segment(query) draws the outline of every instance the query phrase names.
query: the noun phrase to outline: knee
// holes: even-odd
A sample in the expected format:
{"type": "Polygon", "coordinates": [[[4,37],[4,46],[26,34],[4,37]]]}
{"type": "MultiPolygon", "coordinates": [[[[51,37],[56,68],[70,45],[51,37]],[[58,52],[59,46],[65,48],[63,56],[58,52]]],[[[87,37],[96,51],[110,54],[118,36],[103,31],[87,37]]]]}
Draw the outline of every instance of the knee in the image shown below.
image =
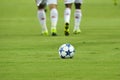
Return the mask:
{"type": "Polygon", "coordinates": [[[66,9],[67,8],[71,8],[72,6],[72,4],[65,4],[66,9]]]}
{"type": "Polygon", "coordinates": [[[44,4],[40,4],[38,7],[38,9],[44,9],[46,5],[44,4]]]}
{"type": "Polygon", "coordinates": [[[57,8],[57,5],[55,4],[50,4],[49,6],[50,10],[57,8]]]}
{"type": "Polygon", "coordinates": [[[83,4],[79,3],[75,3],[75,9],[81,9],[81,5],[83,4]]]}

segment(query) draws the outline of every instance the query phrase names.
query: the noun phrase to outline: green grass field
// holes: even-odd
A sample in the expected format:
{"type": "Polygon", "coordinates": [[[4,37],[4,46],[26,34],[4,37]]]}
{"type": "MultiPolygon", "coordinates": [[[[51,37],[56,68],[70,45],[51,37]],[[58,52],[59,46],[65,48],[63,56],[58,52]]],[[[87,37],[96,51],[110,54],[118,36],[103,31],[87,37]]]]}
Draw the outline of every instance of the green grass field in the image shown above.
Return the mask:
{"type": "MultiPolygon", "coordinates": [[[[0,0],[0,80],[120,80],[120,0],[118,1],[118,5],[114,7],[114,3],[113,0],[84,0],[84,2],[82,8],[83,17],[82,18],[81,27],[82,33],[78,35],[76,35],[72,34],[73,26],[74,22],[73,15],[74,8],[72,11],[71,19],[70,28],[71,33],[69,37],[64,36],[64,17],[63,19],[64,5],[62,0],[58,0],[59,19],[57,28],[58,32],[58,36],[54,37],[50,36],[41,36],[40,34],[41,28],[37,18],[37,12],[36,14],[37,9],[34,0],[9,0],[11,1],[5,0],[0,0]],[[75,47],[76,53],[73,59],[63,59],[59,58],[58,51],[59,46],[65,43],[70,43],[75,47]]],[[[49,31],[50,31],[50,26],[49,11],[48,9],[47,16],[47,23],[49,31]]]]}

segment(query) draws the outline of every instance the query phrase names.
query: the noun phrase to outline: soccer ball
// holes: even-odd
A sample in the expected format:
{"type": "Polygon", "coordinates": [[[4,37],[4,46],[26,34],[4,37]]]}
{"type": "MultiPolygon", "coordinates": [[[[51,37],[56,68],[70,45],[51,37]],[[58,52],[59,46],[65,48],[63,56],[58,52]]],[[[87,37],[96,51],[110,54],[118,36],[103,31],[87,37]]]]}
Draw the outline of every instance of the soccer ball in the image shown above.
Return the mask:
{"type": "Polygon", "coordinates": [[[59,47],[59,56],[64,59],[65,58],[73,58],[75,51],[75,49],[71,44],[67,43],[62,45],[59,47]]]}

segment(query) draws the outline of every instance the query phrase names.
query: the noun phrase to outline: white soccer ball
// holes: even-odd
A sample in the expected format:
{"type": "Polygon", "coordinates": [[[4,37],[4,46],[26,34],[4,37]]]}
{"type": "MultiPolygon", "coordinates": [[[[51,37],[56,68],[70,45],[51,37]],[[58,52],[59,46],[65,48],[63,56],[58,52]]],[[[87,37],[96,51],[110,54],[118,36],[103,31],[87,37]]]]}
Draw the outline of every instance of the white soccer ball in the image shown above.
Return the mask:
{"type": "Polygon", "coordinates": [[[73,58],[73,57],[75,53],[75,49],[71,44],[67,43],[62,45],[59,47],[59,56],[62,58],[73,58]]]}

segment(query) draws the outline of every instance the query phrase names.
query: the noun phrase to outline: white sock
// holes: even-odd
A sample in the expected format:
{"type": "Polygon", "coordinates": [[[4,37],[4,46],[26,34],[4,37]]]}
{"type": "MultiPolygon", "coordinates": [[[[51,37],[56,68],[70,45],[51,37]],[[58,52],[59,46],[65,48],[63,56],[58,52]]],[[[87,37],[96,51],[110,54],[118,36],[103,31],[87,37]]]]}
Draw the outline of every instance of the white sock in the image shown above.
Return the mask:
{"type": "Polygon", "coordinates": [[[80,25],[82,14],[80,9],[76,9],[75,12],[74,16],[75,20],[74,29],[77,30],[75,29],[80,29],[80,25]]]}
{"type": "Polygon", "coordinates": [[[46,20],[46,14],[44,10],[45,9],[40,9],[42,10],[38,10],[38,18],[40,23],[42,27],[42,31],[47,31],[46,20]]]}
{"type": "Polygon", "coordinates": [[[66,8],[64,12],[64,17],[65,23],[70,23],[71,10],[70,8],[66,8]]]}
{"type": "Polygon", "coordinates": [[[50,13],[51,23],[51,29],[56,29],[56,27],[58,20],[58,12],[56,8],[52,8],[54,9],[51,9],[50,13]]]}

